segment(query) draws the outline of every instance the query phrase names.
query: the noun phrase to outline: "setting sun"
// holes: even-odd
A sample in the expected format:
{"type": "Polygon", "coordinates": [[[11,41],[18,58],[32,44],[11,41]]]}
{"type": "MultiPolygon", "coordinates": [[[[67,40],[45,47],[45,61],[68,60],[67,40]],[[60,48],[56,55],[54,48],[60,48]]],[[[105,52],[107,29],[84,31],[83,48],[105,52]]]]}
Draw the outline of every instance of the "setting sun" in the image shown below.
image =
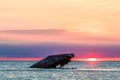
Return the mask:
{"type": "Polygon", "coordinates": [[[97,59],[95,58],[88,58],[87,61],[97,61],[97,59]]]}

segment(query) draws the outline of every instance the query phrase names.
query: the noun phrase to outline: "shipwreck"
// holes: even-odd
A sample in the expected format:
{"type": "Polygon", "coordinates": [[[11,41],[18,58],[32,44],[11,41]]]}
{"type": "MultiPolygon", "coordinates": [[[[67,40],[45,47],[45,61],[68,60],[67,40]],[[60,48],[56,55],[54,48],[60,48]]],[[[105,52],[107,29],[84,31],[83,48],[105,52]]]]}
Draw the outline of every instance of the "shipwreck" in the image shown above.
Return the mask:
{"type": "Polygon", "coordinates": [[[59,64],[60,67],[64,67],[63,66],[71,61],[71,58],[75,57],[74,56],[74,54],[72,53],[68,54],[63,54],[55,55],[51,55],[34,64],[31,66],[29,67],[32,68],[56,68],[59,64]]]}

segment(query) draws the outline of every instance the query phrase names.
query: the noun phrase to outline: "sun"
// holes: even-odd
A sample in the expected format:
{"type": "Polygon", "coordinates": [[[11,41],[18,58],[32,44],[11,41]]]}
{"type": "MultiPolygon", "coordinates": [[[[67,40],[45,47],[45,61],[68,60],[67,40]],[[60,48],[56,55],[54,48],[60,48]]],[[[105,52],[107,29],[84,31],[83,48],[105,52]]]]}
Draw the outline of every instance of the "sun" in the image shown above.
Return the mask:
{"type": "Polygon", "coordinates": [[[87,61],[93,62],[98,60],[95,58],[88,58],[87,61]]]}

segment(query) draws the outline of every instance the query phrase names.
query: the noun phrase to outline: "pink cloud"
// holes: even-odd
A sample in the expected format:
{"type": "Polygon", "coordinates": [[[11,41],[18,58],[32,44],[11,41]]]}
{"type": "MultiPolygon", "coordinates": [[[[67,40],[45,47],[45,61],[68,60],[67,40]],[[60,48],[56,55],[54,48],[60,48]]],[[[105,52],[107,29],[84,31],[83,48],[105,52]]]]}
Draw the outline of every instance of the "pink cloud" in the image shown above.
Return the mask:
{"type": "Polygon", "coordinates": [[[108,35],[110,36],[98,35],[92,35],[89,33],[75,32],[71,32],[66,30],[50,29],[44,30],[40,29],[42,30],[15,30],[1,31],[0,34],[0,39],[2,43],[38,43],[47,42],[45,43],[49,42],[47,43],[51,42],[68,43],[75,43],[92,44],[111,43],[115,44],[113,43],[120,43],[120,41],[119,37],[115,37],[108,35]]]}

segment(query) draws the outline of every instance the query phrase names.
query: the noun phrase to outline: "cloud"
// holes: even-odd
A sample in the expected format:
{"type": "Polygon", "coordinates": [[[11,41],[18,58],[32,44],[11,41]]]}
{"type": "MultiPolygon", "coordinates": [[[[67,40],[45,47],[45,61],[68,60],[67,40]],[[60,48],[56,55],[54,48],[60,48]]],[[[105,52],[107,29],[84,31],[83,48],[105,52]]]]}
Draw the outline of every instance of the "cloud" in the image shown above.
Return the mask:
{"type": "Polygon", "coordinates": [[[22,1],[10,0],[1,0],[0,3],[0,29],[6,31],[1,31],[0,34],[0,39],[1,43],[4,42],[8,42],[13,43],[11,42],[22,43],[31,42],[35,43],[44,42],[50,42],[79,43],[90,43],[92,44],[97,43],[101,44],[102,43],[120,43],[120,36],[119,38],[120,32],[120,23],[119,25],[120,17],[120,13],[119,15],[120,7],[120,1],[116,0],[83,0],[54,0],[50,1],[42,0],[26,0],[22,1]],[[10,29],[14,29],[12,30],[8,30],[10,29]],[[18,30],[14,30],[15,29],[19,29],[18,30]],[[32,30],[27,30],[30,29],[32,30]]]}
{"type": "Polygon", "coordinates": [[[108,45],[96,46],[80,45],[76,44],[78,45],[72,44],[53,44],[55,43],[48,44],[40,43],[42,44],[26,45],[27,44],[21,45],[0,45],[0,56],[5,57],[11,57],[9,58],[13,57],[11,58],[15,57],[13,58],[18,57],[23,57],[21,58],[26,57],[24,58],[28,57],[26,58],[33,57],[38,57],[36,58],[41,57],[39,58],[44,57],[45,57],[49,55],[58,54],[67,53],[71,53],[71,52],[75,53],[75,57],[83,58],[90,57],[94,57],[89,54],[96,55],[96,57],[102,57],[100,58],[108,57],[112,57],[110,58],[116,57],[120,57],[120,53],[119,55],[120,50],[120,46],[116,45],[108,45]]]}
{"type": "Polygon", "coordinates": [[[62,29],[41,29],[37,30],[10,30],[0,31],[0,43],[10,43],[15,44],[13,43],[19,44],[34,43],[67,43],[82,44],[118,44],[120,43],[120,39],[118,36],[117,38],[109,35],[93,35],[92,33],[86,32],[74,32],[62,29]]]}
{"type": "Polygon", "coordinates": [[[33,34],[38,35],[55,35],[60,34],[66,32],[66,30],[62,29],[35,29],[37,30],[33,29],[35,30],[8,30],[0,31],[0,33],[4,33],[13,34],[23,34],[27,35],[25,34],[30,35],[35,35],[33,34]]]}
{"type": "Polygon", "coordinates": [[[62,29],[40,29],[38,30],[8,30],[0,31],[0,39],[1,43],[34,43],[49,42],[66,42],[67,37],[64,36],[67,35],[69,39],[68,33],[69,34],[70,33],[66,30],[62,29]]]}

